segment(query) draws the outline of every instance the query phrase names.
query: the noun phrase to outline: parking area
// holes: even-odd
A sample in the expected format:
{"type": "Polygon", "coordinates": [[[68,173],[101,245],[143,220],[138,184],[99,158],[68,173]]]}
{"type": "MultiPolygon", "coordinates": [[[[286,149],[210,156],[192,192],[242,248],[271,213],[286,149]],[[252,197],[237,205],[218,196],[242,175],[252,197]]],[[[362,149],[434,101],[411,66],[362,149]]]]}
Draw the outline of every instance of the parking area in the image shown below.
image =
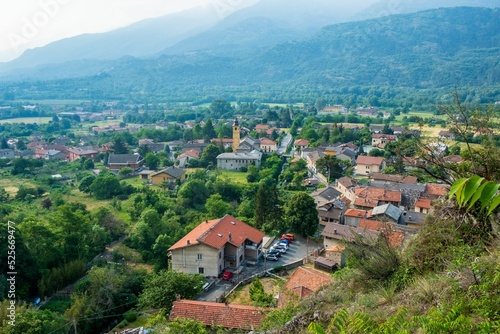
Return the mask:
{"type": "MultiPolygon", "coordinates": [[[[215,301],[223,295],[227,295],[235,286],[239,282],[254,275],[270,270],[276,267],[296,262],[305,258],[307,253],[312,254],[316,249],[320,249],[322,245],[311,240],[303,238],[299,236],[295,236],[295,240],[290,243],[288,250],[279,257],[277,261],[266,260],[263,256],[256,265],[247,265],[240,274],[234,274],[231,281],[224,281],[218,278],[208,291],[204,291],[199,297],[198,300],[209,301],[215,301]]],[[[276,239],[270,244],[269,249],[280,240],[276,239]]],[[[265,247],[264,251],[269,251],[265,247]]]]}

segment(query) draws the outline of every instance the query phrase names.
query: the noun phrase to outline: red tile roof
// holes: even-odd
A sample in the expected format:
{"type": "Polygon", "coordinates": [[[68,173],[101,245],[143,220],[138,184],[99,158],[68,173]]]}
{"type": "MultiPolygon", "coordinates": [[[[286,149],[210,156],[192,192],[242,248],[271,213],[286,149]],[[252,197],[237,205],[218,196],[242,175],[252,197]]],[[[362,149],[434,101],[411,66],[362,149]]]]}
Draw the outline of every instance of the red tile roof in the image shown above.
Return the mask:
{"type": "Polygon", "coordinates": [[[171,310],[169,320],[173,321],[178,318],[196,319],[207,326],[221,326],[225,328],[249,330],[256,330],[261,324],[266,315],[266,309],[249,306],[238,305],[199,301],[183,300],[174,302],[171,310]]]}
{"type": "Polygon", "coordinates": [[[355,180],[345,176],[338,179],[337,182],[347,188],[350,188],[358,185],[358,182],[355,180]]]}
{"type": "Polygon", "coordinates": [[[402,183],[409,184],[416,184],[418,180],[417,177],[411,176],[405,176],[397,174],[390,174],[376,173],[372,173],[370,177],[374,180],[386,181],[402,183]]]}
{"type": "Polygon", "coordinates": [[[419,198],[415,204],[415,207],[417,207],[429,209],[431,208],[431,200],[429,199],[423,198],[419,198]]]}
{"type": "Polygon", "coordinates": [[[397,136],[396,135],[386,134],[372,134],[372,138],[380,139],[381,138],[385,138],[389,140],[396,140],[397,138],[397,136]]]}
{"type": "Polygon", "coordinates": [[[400,247],[405,238],[405,234],[401,232],[393,231],[391,223],[376,221],[365,219],[361,219],[359,227],[361,228],[382,233],[387,239],[390,245],[395,248],[400,247]]]}
{"type": "Polygon", "coordinates": [[[200,155],[200,152],[196,150],[192,149],[180,154],[178,158],[183,158],[181,157],[187,156],[191,157],[195,159],[198,159],[200,155]]]}
{"type": "MultiPolygon", "coordinates": [[[[371,200],[375,200],[383,202],[401,202],[402,194],[401,196],[401,191],[383,189],[381,188],[363,187],[365,188],[358,188],[354,190],[357,199],[363,199],[371,203],[371,200]]],[[[355,200],[355,206],[356,202],[355,200]]]]}
{"type": "Polygon", "coordinates": [[[266,138],[262,138],[260,141],[260,144],[263,145],[276,145],[276,142],[270,139],[266,138]]]}
{"type": "Polygon", "coordinates": [[[359,155],[356,161],[357,164],[368,165],[375,165],[379,166],[383,164],[384,158],[379,157],[363,156],[359,155]]]}
{"type": "Polygon", "coordinates": [[[447,194],[448,192],[448,187],[447,185],[437,184],[428,184],[427,183],[425,192],[427,195],[438,196],[443,196],[447,194]]]}
{"type": "Polygon", "coordinates": [[[299,139],[295,141],[294,145],[297,146],[307,146],[309,145],[309,141],[305,139],[299,139]]]}
{"type": "Polygon", "coordinates": [[[264,233],[229,215],[227,215],[222,218],[203,222],[190,232],[183,238],[173,245],[169,250],[173,250],[201,243],[220,250],[228,242],[239,248],[247,239],[255,243],[259,243],[263,238],[265,234],[264,233]]]}
{"type": "MultiPolygon", "coordinates": [[[[283,287],[283,290],[287,290],[290,291],[301,299],[306,297],[317,291],[322,287],[331,283],[332,279],[329,275],[314,269],[302,267],[299,267],[291,276],[288,280],[283,287]]],[[[289,298],[286,291],[280,293],[279,303],[278,303],[280,307],[285,305],[289,298]]]]}
{"type": "Polygon", "coordinates": [[[258,124],[255,126],[255,130],[258,132],[269,129],[269,125],[265,124],[258,124]]]}
{"type": "Polygon", "coordinates": [[[348,217],[359,217],[363,218],[367,213],[367,211],[363,210],[351,209],[347,209],[344,215],[348,217]]]}

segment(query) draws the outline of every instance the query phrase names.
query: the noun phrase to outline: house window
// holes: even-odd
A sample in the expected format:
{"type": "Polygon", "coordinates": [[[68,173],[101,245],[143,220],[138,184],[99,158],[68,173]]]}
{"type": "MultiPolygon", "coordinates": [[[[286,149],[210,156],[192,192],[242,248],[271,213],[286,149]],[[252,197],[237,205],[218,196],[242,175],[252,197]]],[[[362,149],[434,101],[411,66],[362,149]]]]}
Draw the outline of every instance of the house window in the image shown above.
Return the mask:
{"type": "Polygon", "coordinates": [[[219,252],[219,258],[220,260],[222,256],[222,252],[219,252]]]}
{"type": "Polygon", "coordinates": [[[367,164],[366,169],[370,169],[370,165],[369,167],[367,164]]]}
{"type": "Polygon", "coordinates": [[[202,254],[197,254],[197,258],[198,260],[202,260],[202,254]]]}
{"type": "Polygon", "coordinates": [[[198,269],[198,273],[200,274],[204,274],[204,268],[203,267],[199,267],[198,269]]]}

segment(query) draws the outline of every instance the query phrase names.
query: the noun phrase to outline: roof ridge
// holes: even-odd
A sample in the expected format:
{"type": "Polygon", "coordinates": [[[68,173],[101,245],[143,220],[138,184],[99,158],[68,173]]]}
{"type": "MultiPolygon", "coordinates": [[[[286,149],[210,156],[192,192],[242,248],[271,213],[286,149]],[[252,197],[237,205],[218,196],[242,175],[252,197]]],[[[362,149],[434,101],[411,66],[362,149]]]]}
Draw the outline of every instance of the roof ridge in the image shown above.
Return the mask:
{"type": "MultiPolygon", "coordinates": [[[[230,215],[228,213],[221,218],[219,219],[213,224],[203,233],[195,240],[198,240],[200,243],[200,240],[204,237],[220,223],[228,216],[230,215]]],[[[207,222],[209,222],[208,218],[206,221],[207,222]]]]}

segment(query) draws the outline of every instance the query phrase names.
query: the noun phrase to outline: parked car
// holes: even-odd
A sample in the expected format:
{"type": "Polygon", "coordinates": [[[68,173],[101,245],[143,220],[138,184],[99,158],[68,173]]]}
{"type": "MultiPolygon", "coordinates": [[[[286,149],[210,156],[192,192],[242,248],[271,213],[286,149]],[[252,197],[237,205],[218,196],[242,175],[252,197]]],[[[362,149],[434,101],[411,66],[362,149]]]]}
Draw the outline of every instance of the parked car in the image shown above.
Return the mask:
{"type": "Polygon", "coordinates": [[[228,281],[231,280],[232,276],[233,278],[233,273],[228,271],[225,271],[222,276],[222,280],[228,281]]]}
{"type": "Polygon", "coordinates": [[[286,239],[282,239],[284,240],[281,240],[277,243],[280,244],[284,244],[289,245],[290,242],[286,239]]]}
{"type": "Polygon", "coordinates": [[[286,240],[290,242],[292,242],[294,240],[294,236],[290,234],[283,234],[280,238],[280,240],[286,240]]]}
{"type": "Polygon", "coordinates": [[[287,246],[282,244],[283,245],[280,245],[275,248],[274,249],[282,253],[285,253],[288,249],[288,247],[287,246]]]}
{"type": "Polygon", "coordinates": [[[277,261],[278,261],[278,256],[274,254],[267,254],[266,256],[266,260],[277,261]]]}
{"type": "Polygon", "coordinates": [[[275,249],[273,250],[271,250],[266,253],[266,255],[277,255],[275,256],[279,257],[281,256],[281,252],[275,249]]]}

